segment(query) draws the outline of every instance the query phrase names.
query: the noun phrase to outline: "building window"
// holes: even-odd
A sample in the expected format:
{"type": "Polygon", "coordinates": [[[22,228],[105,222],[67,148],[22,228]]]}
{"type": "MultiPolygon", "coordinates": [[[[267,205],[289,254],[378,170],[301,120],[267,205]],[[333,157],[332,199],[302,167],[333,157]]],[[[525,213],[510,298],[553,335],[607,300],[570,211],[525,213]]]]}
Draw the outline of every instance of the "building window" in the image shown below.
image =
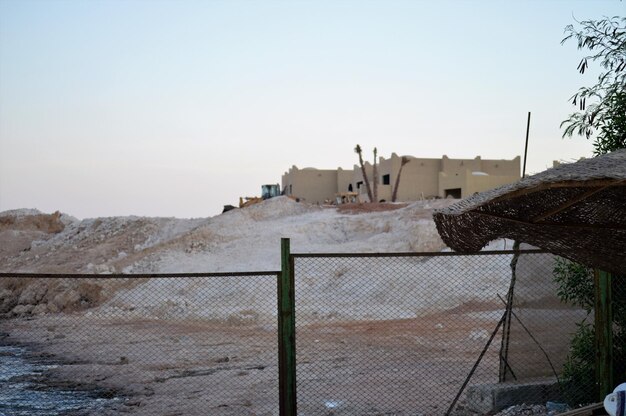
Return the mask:
{"type": "Polygon", "coordinates": [[[383,175],[382,178],[383,185],[390,185],[390,174],[385,174],[387,175],[383,175]]]}
{"type": "Polygon", "coordinates": [[[351,184],[349,184],[348,188],[348,192],[353,192],[353,185],[351,184]]]}
{"type": "Polygon", "coordinates": [[[462,194],[462,192],[461,188],[455,188],[451,189],[446,189],[444,192],[444,197],[447,198],[451,198],[460,199],[462,194]]]}
{"type": "Polygon", "coordinates": [[[289,195],[292,195],[293,193],[292,188],[292,184],[290,184],[289,187],[289,195]]]}
{"type": "Polygon", "coordinates": [[[356,183],[357,189],[360,189],[363,184],[363,181],[360,181],[356,183]]]}

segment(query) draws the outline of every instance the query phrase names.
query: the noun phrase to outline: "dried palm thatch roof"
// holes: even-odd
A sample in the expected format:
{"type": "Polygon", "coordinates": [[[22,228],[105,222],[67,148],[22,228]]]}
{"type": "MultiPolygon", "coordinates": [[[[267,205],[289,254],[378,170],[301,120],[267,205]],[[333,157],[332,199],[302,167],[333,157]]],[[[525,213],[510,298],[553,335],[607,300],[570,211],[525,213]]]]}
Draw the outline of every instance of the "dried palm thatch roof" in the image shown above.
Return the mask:
{"type": "Polygon", "coordinates": [[[455,251],[466,252],[478,251],[490,241],[497,238],[510,238],[534,245],[575,261],[613,273],[624,273],[626,258],[626,149],[589,159],[562,165],[523,179],[515,183],[477,194],[448,207],[435,212],[434,217],[438,231],[445,243],[455,251]]]}

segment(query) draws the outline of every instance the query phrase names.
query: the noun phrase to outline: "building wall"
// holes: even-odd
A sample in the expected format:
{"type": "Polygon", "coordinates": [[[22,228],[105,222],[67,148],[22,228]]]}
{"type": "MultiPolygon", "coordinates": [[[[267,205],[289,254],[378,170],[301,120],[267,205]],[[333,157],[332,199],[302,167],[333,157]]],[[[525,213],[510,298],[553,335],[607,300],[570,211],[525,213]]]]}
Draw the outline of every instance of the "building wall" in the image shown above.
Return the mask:
{"type": "MultiPolygon", "coordinates": [[[[352,182],[354,192],[359,193],[359,198],[361,202],[369,202],[369,199],[367,195],[367,188],[364,181],[361,169],[359,165],[354,165],[352,171],[353,173],[352,182]]],[[[373,171],[373,166],[369,162],[364,162],[364,167],[367,175],[371,180],[373,171]]],[[[373,191],[373,183],[370,183],[370,185],[373,191]]]]}
{"type": "Polygon", "coordinates": [[[468,175],[467,186],[463,191],[462,198],[468,197],[477,192],[481,192],[518,181],[521,177],[517,176],[503,176],[499,175],[479,176],[474,176],[468,175]]]}
{"type": "Polygon", "coordinates": [[[451,175],[444,172],[440,172],[439,177],[439,188],[438,193],[441,198],[445,198],[449,194],[456,198],[455,190],[460,190],[460,197],[465,198],[477,192],[485,191],[503,185],[515,182],[520,179],[519,176],[482,175],[478,175],[474,172],[468,170],[458,174],[451,175]]]}
{"type": "Polygon", "coordinates": [[[520,158],[519,156],[511,160],[482,160],[479,156],[472,160],[450,159],[445,156],[442,158],[443,170],[439,173],[438,196],[444,198],[454,190],[461,189],[461,199],[471,195],[474,193],[485,191],[506,184],[513,183],[521,178],[520,171],[520,158]]]}
{"type": "MultiPolygon", "coordinates": [[[[354,174],[353,170],[345,170],[341,168],[337,168],[337,182],[336,193],[341,192],[350,192],[350,186],[353,182],[354,174]]],[[[353,192],[357,192],[354,189],[353,192]]]]}
{"type": "Polygon", "coordinates": [[[334,200],[338,182],[338,170],[323,170],[311,168],[298,169],[295,165],[291,169],[282,176],[282,187],[287,195],[293,196],[303,201],[310,203],[323,203],[329,200],[334,200]]]}
{"type": "MultiPolygon", "coordinates": [[[[438,197],[443,198],[450,193],[464,198],[476,192],[484,191],[505,184],[514,182],[520,179],[520,156],[510,160],[482,160],[480,156],[473,159],[451,159],[444,155],[441,159],[406,157],[410,160],[403,168],[397,197],[397,201],[408,201],[438,197]]],[[[322,170],[310,168],[300,169],[294,166],[282,176],[282,185],[287,194],[312,203],[322,203],[335,199],[335,193],[349,192],[351,184],[353,192],[357,192],[361,201],[369,201],[360,166],[354,165],[352,170],[322,170]]],[[[380,157],[378,164],[378,200],[391,201],[392,193],[401,163],[401,157],[394,153],[388,158],[380,157]],[[384,180],[388,174],[389,183],[385,185],[384,180]]],[[[365,168],[373,189],[373,165],[366,161],[365,168]]]]}
{"type": "MultiPolygon", "coordinates": [[[[441,168],[441,163],[440,159],[435,159],[417,158],[409,157],[410,161],[404,167],[402,171],[398,193],[398,201],[416,200],[424,198],[432,198],[438,196],[438,174],[441,168]]],[[[394,184],[397,178],[401,158],[398,158],[397,167],[395,171],[391,176],[391,183],[394,184]]]]}
{"type": "MultiPolygon", "coordinates": [[[[441,169],[441,159],[416,158],[411,156],[406,156],[409,160],[402,170],[397,197],[397,201],[406,201],[437,197],[438,195],[438,176],[441,169]]],[[[384,175],[389,175],[390,189],[387,201],[391,201],[392,194],[401,164],[401,157],[394,153],[389,159],[380,158],[380,166],[379,170],[381,183],[384,175]]]]}
{"type": "Polygon", "coordinates": [[[490,175],[507,176],[511,177],[515,176],[521,179],[521,159],[518,155],[517,157],[511,160],[481,160],[481,171],[486,173],[490,175]]]}

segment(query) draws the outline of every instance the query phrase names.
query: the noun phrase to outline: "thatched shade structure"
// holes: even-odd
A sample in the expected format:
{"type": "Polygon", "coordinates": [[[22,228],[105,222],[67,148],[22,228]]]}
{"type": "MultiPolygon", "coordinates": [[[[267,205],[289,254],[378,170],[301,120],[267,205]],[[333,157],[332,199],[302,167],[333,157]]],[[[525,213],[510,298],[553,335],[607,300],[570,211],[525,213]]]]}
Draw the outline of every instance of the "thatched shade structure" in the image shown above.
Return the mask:
{"type": "Polygon", "coordinates": [[[522,241],[537,246],[574,261],[617,274],[624,274],[626,259],[626,149],[589,159],[562,165],[523,179],[515,183],[474,195],[444,209],[436,211],[434,218],[439,234],[447,245],[456,251],[465,252],[476,252],[493,239],[506,238],[522,241]]]}

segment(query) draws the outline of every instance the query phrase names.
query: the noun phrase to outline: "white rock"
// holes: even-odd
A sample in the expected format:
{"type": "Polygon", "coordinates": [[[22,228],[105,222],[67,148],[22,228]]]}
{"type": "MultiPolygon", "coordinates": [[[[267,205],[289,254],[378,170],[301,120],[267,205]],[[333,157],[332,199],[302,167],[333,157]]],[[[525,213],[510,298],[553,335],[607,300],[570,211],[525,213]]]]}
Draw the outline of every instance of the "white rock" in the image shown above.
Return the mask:
{"type": "Polygon", "coordinates": [[[471,331],[468,337],[471,340],[485,340],[489,338],[489,333],[487,330],[481,329],[479,330],[475,330],[471,331]]]}
{"type": "Polygon", "coordinates": [[[28,314],[34,309],[34,305],[16,305],[11,312],[14,315],[18,316],[22,316],[28,314]]]}
{"type": "Polygon", "coordinates": [[[24,289],[20,295],[18,300],[18,304],[23,305],[36,305],[42,300],[45,295],[47,291],[47,285],[43,282],[33,282],[24,289]]]}
{"type": "Polygon", "coordinates": [[[37,315],[44,314],[48,312],[48,309],[46,304],[38,304],[33,308],[32,313],[33,315],[37,315]]]}

